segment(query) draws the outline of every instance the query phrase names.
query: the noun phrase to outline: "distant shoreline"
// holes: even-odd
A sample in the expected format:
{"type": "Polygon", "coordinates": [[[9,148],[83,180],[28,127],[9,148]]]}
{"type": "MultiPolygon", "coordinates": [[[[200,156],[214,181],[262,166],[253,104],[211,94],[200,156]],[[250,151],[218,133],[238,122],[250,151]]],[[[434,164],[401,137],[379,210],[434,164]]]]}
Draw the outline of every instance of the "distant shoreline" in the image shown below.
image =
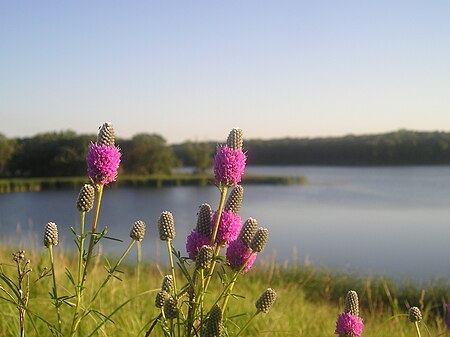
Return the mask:
{"type": "MultiPolygon", "coordinates": [[[[111,188],[126,187],[134,187],[138,188],[143,187],[158,188],[174,186],[206,186],[215,184],[212,174],[202,173],[195,173],[191,174],[181,173],[175,173],[168,175],[124,175],[119,177],[116,182],[111,184],[111,188]]],[[[40,191],[49,190],[74,189],[79,189],[85,183],[89,182],[88,178],[84,176],[76,176],[74,177],[44,177],[22,178],[0,178],[0,193],[40,191]]],[[[242,184],[293,185],[305,184],[308,180],[303,176],[288,176],[268,175],[246,174],[243,178],[242,184]]]]}

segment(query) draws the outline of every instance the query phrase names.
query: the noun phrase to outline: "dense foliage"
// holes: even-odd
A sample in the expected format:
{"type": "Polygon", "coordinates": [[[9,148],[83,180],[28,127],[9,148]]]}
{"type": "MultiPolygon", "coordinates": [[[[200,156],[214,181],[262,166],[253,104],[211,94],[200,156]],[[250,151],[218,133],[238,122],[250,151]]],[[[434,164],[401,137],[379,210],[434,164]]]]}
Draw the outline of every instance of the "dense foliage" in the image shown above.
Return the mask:
{"type": "MultiPolygon", "coordinates": [[[[401,165],[450,164],[450,132],[420,132],[401,130],[385,134],[320,138],[292,138],[261,140],[249,140],[244,143],[250,165],[401,165]]],[[[95,139],[95,135],[78,135],[72,131],[39,134],[30,138],[9,139],[0,134],[0,176],[33,177],[64,176],[85,175],[85,161],[87,144],[95,139]]],[[[122,168],[124,174],[143,174],[168,173],[175,167],[180,165],[195,167],[199,172],[211,168],[213,156],[217,147],[217,142],[206,142],[198,143],[190,142],[174,145],[168,145],[163,137],[157,134],[144,134],[136,134],[130,139],[118,139],[116,144],[123,149],[122,168]]]]}
{"type": "MultiPolygon", "coordinates": [[[[29,177],[82,176],[86,174],[86,156],[89,143],[96,140],[96,135],[78,135],[72,131],[64,131],[39,134],[33,137],[10,140],[0,135],[0,176],[29,177]]],[[[125,149],[122,159],[121,171],[127,174],[140,174],[167,173],[178,163],[171,147],[167,145],[163,137],[158,135],[140,134],[129,140],[117,140],[118,146],[125,149]]]]}

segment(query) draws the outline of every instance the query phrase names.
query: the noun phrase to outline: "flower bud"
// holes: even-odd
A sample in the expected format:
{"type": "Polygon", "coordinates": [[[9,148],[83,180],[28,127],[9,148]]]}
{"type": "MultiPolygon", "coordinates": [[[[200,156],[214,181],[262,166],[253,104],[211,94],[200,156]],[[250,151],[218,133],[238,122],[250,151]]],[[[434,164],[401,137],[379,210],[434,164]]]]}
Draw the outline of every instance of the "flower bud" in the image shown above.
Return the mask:
{"type": "Polygon", "coordinates": [[[77,201],[77,207],[80,212],[88,212],[92,209],[94,205],[95,189],[92,185],[88,184],[84,184],[80,190],[77,201]]]}
{"type": "Polygon", "coordinates": [[[165,275],[162,282],[161,290],[165,291],[170,294],[172,294],[174,290],[174,283],[172,275],[165,275]]]}
{"type": "Polygon", "coordinates": [[[409,310],[409,320],[414,323],[414,322],[418,322],[422,320],[422,314],[419,308],[417,307],[411,307],[409,310]]]}
{"type": "Polygon", "coordinates": [[[134,240],[140,242],[144,239],[146,227],[144,221],[139,220],[137,221],[136,221],[132,227],[129,236],[134,240]]]}
{"type": "Polygon", "coordinates": [[[197,256],[196,261],[196,268],[199,269],[209,270],[214,255],[213,248],[207,245],[204,245],[200,250],[197,256]]]}
{"type": "Polygon", "coordinates": [[[354,316],[359,316],[359,301],[357,292],[353,290],[350,290],[347,294],[345,302],[345,306],[344,311],[346,313],[350,313],[354,316]]]}
{"type": "Polygon", "coordinates": [[[230,132],[227,139],[227,146],[232,149],[235,150],[242,150],[243,148],[243,133],[241,129],[239,128],[233,128],[230,132]]]}
{"type": "Polygon", "coordinates": [[[269,311],[271,307],[274,303],[277,297],[276,293],[273,289],[269,288],[260,296],[260,298],[256,301],[255,305],[257,310],[264,313],[270,312],[269,311]]]}
{"type": "Polygon", "coordinates": [[[206,203],[202,204],[199,208],[198,214],[197,225],[196,227],[198,232],[199,233],[205,236],[210,236],[211,234],[211,228],[212,210],[210,205],[206,203]]]}
{"type": "Polygon", "coordinates": [[[97,138],[97,144],[100,145],[108,145],[106,146],[114,145],[115,141],[115,136],[114,129],[111,123],[109,122],[105,122],[99,129],[98,135],[97,138]]]}
{"type": "Polygon", "coordinates": [[[155,301],[155,305],[157,308],[161,308],[164,307],[166,301],[169,297],[168,293],[166,291],[162,290],[160,290],[156,295],[155,301]]]}
{"type": "Polygon", "coordinates": [[[257,221],[257,220],[252,218],[248,218],[245,222],[241,228],[238,238],[240,240],[246,245],[244,246],[250,247],[251,242],[258,228],[257,221]]]}
{"type": "Polygon", "coordinates": [[[268,230],[269,229],[260,227],[256,232],[251,242],[250,247],[254,252],[261,252],[265,247],[268,241],[268,230]]]}
{"type": "Polygon", "coordinates": [[[209,318],[206,325],[205,337],[221,337],[222,335],[222,319],[223,317],[222,312],[220,308],[216,303],[212,308],[210,312],[209,318]]]}
{"type": "Polygon", "coordinates": [[[168,211],[163,211],[165,212],[162,212],[159,219],[158,224],[160,239],[164,241],[168,241],[173,239],[175,236],[175,230],[174,221],[172,213],[168,211]]]}
{"type": "Polygon", "coordinates": [[[47,247],[52,246],[56,246],[58,243],[58,232],[57,225],[53,222],[48,222],[45,228],[44,235],[44,245],[47,247]]]}
{"type": "Polygon", "coordinates": [[[228,198],[224,208],[227,210],[230,210],[234,212],[232,213],[238,214],[241,208],[242,203],[243,199],[244,188],[240,185],[236,185],[231,192],[229,198],[228,198]]]}
{"type": "Polygon", "coordinates": [[[164,313],[166,318],[168,319],[172,319],[177,318],[178,314],[178,311],[177,302],[174,297],[170,297],[165,301],[164,308],[164,313]]]}

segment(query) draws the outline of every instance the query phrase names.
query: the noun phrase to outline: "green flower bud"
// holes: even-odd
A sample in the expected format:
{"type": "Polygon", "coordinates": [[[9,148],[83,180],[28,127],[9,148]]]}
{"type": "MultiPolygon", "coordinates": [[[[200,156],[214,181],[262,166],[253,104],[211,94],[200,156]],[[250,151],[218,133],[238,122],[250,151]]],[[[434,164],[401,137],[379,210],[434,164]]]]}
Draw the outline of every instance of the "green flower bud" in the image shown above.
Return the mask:
{"type": "Polygon", "coordinates": [[[80,212],[88,212],[92,209],[94,205],[95,189],[92,185],[88,184],[84,184],[80,190],[77,201],[77,207],[80,212]]]}
{"type": "Polygon", "coordinates": [[[161,240],[166,241],[172,240],[175,236],[175,230],[174,221],[172,213],[168,211],[165,211],[161,213],[158,223],[159,233],[159,235],[161,240]]]}
{"type": "Polygon", "coordinates": [[[231,210],[234,214],[238,214],[241,208],[242,203],[243,199],[244,189],[241,185],[236,185],[231,192],[229,198],[228,198],[224,208],[227,210],[231,210]]]}
{"type": "Polygon", "coordinates": [[[53,222],[48,222],[45,228],[44,235],[44,245],[47,247],[52,246],[56,246],[58,243],[58,232],[57,225],[53,222]]]}
{"type": "Polygon", "coordinates": [[[130,233],[130,237],[134,240],[140,242],[144,239],[145,234],[146,226],[144,222],[140,220],[139,220],[135,222],[131,229],[130,233]]]}
{"type": "Polygon", "coordinates": [[[269,288],[260,296],[260,298],[256,301],[255,305],[257,310],[264,313],[268,313],[270,309],[274,303],[277,297],[276,293],[273,289],[269,288]]]}

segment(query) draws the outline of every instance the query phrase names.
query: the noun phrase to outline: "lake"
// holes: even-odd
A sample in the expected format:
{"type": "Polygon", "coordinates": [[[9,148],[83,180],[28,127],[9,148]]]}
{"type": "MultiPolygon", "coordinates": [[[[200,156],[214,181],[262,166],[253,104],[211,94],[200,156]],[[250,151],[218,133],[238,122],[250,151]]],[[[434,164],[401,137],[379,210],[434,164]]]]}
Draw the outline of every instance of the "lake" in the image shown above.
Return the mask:
{"type": "MultiPolygon", "coordinates": [[[[326,266],[366,274],[386,274],[397,279],[408,278],[418,281],[450,276],[450,166],[384,167],[330,167],[296,166],[292,167],[248,167],[247,172],[265,174],[307,176],[309,183],[305,185],[285,186],[253,185],[245,186],[245,193],[241,216],[244,220],[249,217],[256,218],[260,226],[268,227],[270,232],[269,244],[260,258],[274,258],[278,261],[291,263],[307,260],[318,266],[326,266]]],[[[158,189],[145,188],[137,189],[105,189],[99,226],[108,226],[109,236],[124,239],[124,243],[106,242],[101,246],[104,251],[118,254],[128,242],[129,229],[135,220],[144,220],[148,226],[146,237],[143,242],[143,255],[149,259],[162,259],[165,253],[159,241],[156,226],[159,215],[163,210],[170,210],[174,215],[177,234],[173,244],[184,254],[185,237],[195,225],[198,206],[206,202],[216,209],[219,199],[218,190],[213,186],[201,187],[174,187],[158,189]]],[[[79,216],[75,206],[78,191],[67,190],[0,194],[0,226],[3,240],[26,249],[27,245],[40,245],[43,228],[48,221],[57,222],[65,251],[75,248],[69,226],[78,227],[79,216]]],[[[90,225],[91,213],[87,218],[90,225]]]]}

